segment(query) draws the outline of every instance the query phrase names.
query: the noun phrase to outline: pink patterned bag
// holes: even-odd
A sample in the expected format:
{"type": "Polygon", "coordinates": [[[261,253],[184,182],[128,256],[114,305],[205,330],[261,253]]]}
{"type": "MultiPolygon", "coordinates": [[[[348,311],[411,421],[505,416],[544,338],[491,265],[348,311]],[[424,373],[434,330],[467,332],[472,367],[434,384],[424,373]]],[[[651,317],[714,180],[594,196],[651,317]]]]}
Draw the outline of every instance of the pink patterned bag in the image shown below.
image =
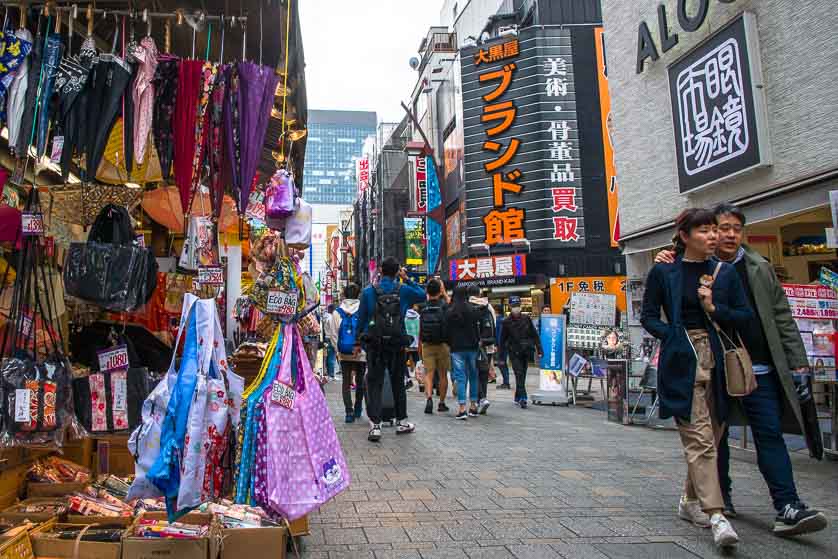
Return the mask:
{"type": "Polygon", "coordinates": [[[302,338],[296,326],[292,325],[285,331],[294,338],[291,347],[296,356],[300,378],[297,379],[296,386],[292,386],[290,351],[283,355],[282,365],[272,391],[265,401],[266,424],[269,432],[268,455],[268,473],[269,503],[272,508],[291,522],[318,508],[349,487],[350,475],[325,398],[317,382],[304,349],[302,338]]]}

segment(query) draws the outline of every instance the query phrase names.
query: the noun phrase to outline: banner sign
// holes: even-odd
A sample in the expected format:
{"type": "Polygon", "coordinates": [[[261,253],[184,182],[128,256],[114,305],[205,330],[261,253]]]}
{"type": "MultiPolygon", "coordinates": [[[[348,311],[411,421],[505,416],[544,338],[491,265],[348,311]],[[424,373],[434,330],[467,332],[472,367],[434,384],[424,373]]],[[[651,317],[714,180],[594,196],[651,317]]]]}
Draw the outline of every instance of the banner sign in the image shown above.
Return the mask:
{"type": "Polygon", "coordinates": [[[838,319],[838,296],[832,288],[824,286],[800,284],[782,284],[794,318],[821,320],[833,320],[838,319]]]}
{"type": "Polygon", "coordinates": [[[404,221],[406,257],[405,261],[407,265],[416,266],[422,266],[425,261],[425,218],[404,218],[404,221]]]}
{"type": "Polygon", "coordinates": [[[415,175],[416,193],[415,197],[416,201],[416,210],[420,212],[427,212],[427,163],[426,156],[420,155],[415,158],[415,175]]]}
{"type": "Polygon", "coordinates": [[[611,294],[616,296],[617,311],[626,312],[626,285],[627,281],[625,276],[599,276],[589,277],[571,277],[551,278],[550,283],[550,298],[551,308],[558,312],[568,304],[572,293],[580,292],[587,293],[611,294]]]}
{"type": "Polygon", "coordinates": [[[571,295],[570,317],[570,323],[574,325],[583,325],[614,326],[616,319],[616,295],[575,292],[571,295]]]}
{"type": "Polygon", "coordinates": [[[564,379],[566,367],[565,316],[549,314],[540,316],[540,340],[544,352],[539,363],[540,372],[539,393],[536,397],[540,400],[546,396],[542,393],[550,393],[551,399],[557,397],[561,399],[566,398],[564,379]]]}
{"type": "Polygon", "coordinates": [[[503,37],[478,47],[467,47],[460,51],[462,79],[464,146],[468,244],[511,246],[514,240],[528,239],[534,248],[585,247],[585,240],[578,117],[576,109],[574,66],[570,29],[534,27],[523,29],[516,38],[503,37]]]}
{"type": "Polygon", "coordinates": [[[357,160],[356,165],[356,176],[357,180],[358,194],[361,195],[368,189],[370,180],[370,165],[369,158],[365,156],[357,160]]]}
{"type": "Polygon", "coordinates": [[[449,278],[453,281],[466,281],[483,278],[508,277],[517,277],[526,275],[526,255],[517,254],[513,255],[452,260],[449,265],[449,278]]]}
{"type": "Polygon", "coordinates": [[[619,239],[618,186],[615,152],[612,136],[611,102],[610,97],[605,44],[605,36],[603,28],[599,27],[594,29],[595,44],[597,59],[597,72],[600,98],[601,118],[605,166],[605,177],[611,238],[611,246],[617,248],[619,239]]]}

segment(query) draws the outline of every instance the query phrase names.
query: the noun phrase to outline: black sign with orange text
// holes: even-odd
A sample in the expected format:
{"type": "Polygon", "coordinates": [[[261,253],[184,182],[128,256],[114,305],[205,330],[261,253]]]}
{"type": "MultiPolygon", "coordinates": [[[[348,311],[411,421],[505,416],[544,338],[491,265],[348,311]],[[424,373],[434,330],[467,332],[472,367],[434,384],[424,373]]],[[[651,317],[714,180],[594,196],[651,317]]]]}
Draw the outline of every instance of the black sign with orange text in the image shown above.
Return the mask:
{"type": "Polygon", "coordinates": [[[464,117],[467,244],[486,244],[496,251],[511,250],[526,238],[534,248],[585,247],[585,235],[578,128],[570,30],[533,27],[522,31],[518,36],[500,38],[487,44],[461,50],[464,117]]]}

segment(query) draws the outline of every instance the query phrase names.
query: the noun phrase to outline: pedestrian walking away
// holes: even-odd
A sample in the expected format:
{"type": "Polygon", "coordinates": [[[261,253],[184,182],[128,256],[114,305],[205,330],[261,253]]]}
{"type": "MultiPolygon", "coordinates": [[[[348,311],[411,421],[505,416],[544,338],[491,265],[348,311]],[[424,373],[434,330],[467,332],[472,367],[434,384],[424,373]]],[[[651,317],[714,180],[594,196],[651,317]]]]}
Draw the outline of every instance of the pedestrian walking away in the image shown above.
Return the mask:
{"type": "Polygon", "coordinates": [[[339,307],[331,314],[330,319],[333,325],[329,333],[329,340],[332,346],[336,348],[342,375],[342,395],[346,414],[345,419],[346,423],[352,423],[362,415],[365,388],[364,375],[366,367],[366,354],[360,347],[355,345],[359,330],[359,321],[358,312],[360,305],[359,297],[360,289],[357,284],[351,283],[344,288],[342,301],[339,307]],[[355,384],[355,401],[353,405],[352,389],[355,384]]]}
{"type": "Polygon", "coordinates": [[[448,338],[459,407],[456,419],[461,420],[478,416],[478,379],[477,360],[479,345],[479,334],[478,329],[479,309],[468,301],[467,288],[462,285],[455,289],[452,303],[446,315],[448,338]]]}
{"type": "Polygon", "coordinates": [[[527,369],[529,362],[533,361],[533,353],[540,359],[543,353],[540,337],[530,317],[522,313],[521,300],[519,296],[511,296],[510,301],[511,314],[503,320],[502,327],[501,341],[500,345],[508,356],[514,372],[516,384],[514,402],[523,409],[527,409],[528,401],[526,386],[527,369]]]}
{"type": "Polygon", "coordinates": [[[428,300],[422,307],[420,311],[420,323],[421,357],[425,367],[426,375],[424,383],[426,399],[425,414],[433,414],[433,392],[435,380],[438,384],[439,402],[437,412],[446,412],[450,410],[445,403],[448,387],[448,371],[451,366],[451,360],[450,349],[447,343],[446,313],[447,307],[447,295],[441,281],[437,279],[431,279],[426,286],[428,300]]]}
{"type": "Polygon", "coordinates": [[[415,431],[415,425],[407,421],[405,382],[406,360],[405,348],[410,345],[411,339],[407,336],[404,323],[405,314],[409,308],[426,300],[425,290],[410,280],[406,272],[395,258],[389,256],[381,264],[382,278],[378,285],[370,285],[363,290],[358,311],[359,331],[356,343],[366,349],[367,361],[367,412],[371,423],[368,439],[376,443],[381,437],[381,400],[384,375],[389,374],[395,403],[396,434],[406,434],[415,431]]]}
{"type": "Polygon", "coordinates": [[[335,379],[336,358],[336,347],[332,341],[334,326],[333,316],[335,311],[335,305],[331,304],[327,307],[327,311],[323,319],[323,325],[322,329],[325,343],[325,365],[327,374],[330,379],[335,379]]]}
{"type": "MultiPolygon", "coordinates": [[[[715,253],[716,260],[731,264],[738,274],[750,304],[759,319],[759,327],[747,328],[741,332],[742,340],[752,360],[758,386],[755,391],[738,402],[746,421],[737,423],[750,425],[754,438],[759,468],[768,487],[776,512],[773,533],[783,536],[799,535],[824,530],[828,524],[826,514],[807,507],[797,493],[791,460],[783,436],[783,431],[800,435],[805,431],[793,374],[808,373],[808,360],[804,344],[792,315],[786,296],[771,264],[754,250],[743,243],[746,218],[739,208],[730,204],[721,204],[714,211],[718,221],[719,239],[715,253]]],[[[732,498],[732,482],[730,476],[730,452],[726,427],[719,443],[718,467],[721,489],[727,515],[735,517],[736,513],[732,498]]],[[[662,251],[655,259],[659,262],[672,262],[676,256],[673,251],[662,251]]]]}
{"type": "Polygon", "coordinates": [[[496,344],[497,350],[495,354],[495,364],[498,368],[501,374],[502,381],[497,387],[497,389],[510,391],[511,387],[509,375],[508,358],[505,346],[501,344],[502,326],[504,318],[503,308],[499,306],[495,308],[496,318],[496,344]]]}
{"type": "Polygon", "coordinates": [[[496,318],[494,309],[489,303],[487,298],[482,296],[480,287],[475,285],[469,287],[468,291],[470,303],[475,306],[478,312],[478,329],[479,343],[477,364],[478,372],[478,411],[479,415],[485,415],[490,405],[488,397],[488,387],[490,374],[493,367],[494,355],[496,351],[495,338],[496,334],[495,329],[496,318]]]}
{"type": "Polygon", "coordinates": [[[716,217],[712,211],[695,208],[683,211],[676,221],[675,245],[677,256],[672,264],[656,263],[647,277],[641,320],[643,327],[662,342],[658,368],[658,384],[661,419],[675,417],[687,462],[688,471],[684,494],[679,503],[679,517],[696,525],[712,528],[714,541],[718,547],[734,547],[740,539],[724,513],[724,501],[721,493],[717,465],[717,446],[732,408],[726,389],[724,348],[720,333],[731,339],[748,327],[753,314],[738,276],[733,266],[712,260],[718,241],[716,217]],[[667,323],[661,319],[661,310],[666,314],[667,323]]]}

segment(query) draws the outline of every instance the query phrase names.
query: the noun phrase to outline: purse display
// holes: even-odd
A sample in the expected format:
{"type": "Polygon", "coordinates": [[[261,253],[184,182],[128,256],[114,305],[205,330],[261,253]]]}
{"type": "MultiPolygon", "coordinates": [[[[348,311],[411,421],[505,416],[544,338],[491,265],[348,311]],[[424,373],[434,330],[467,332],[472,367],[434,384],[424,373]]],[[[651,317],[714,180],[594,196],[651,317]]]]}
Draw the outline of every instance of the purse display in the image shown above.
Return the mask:
{"type": "Polygon", "coordinates": [[[295,198],[296,194],[294,180],[284,168],[276,171],[272,177],[270,183],[267,188],[264,199],[264,214],[269,227],[275,228],[274,225],[281,225],[282,221],[292,215],[295,211],[295,198]]]}

